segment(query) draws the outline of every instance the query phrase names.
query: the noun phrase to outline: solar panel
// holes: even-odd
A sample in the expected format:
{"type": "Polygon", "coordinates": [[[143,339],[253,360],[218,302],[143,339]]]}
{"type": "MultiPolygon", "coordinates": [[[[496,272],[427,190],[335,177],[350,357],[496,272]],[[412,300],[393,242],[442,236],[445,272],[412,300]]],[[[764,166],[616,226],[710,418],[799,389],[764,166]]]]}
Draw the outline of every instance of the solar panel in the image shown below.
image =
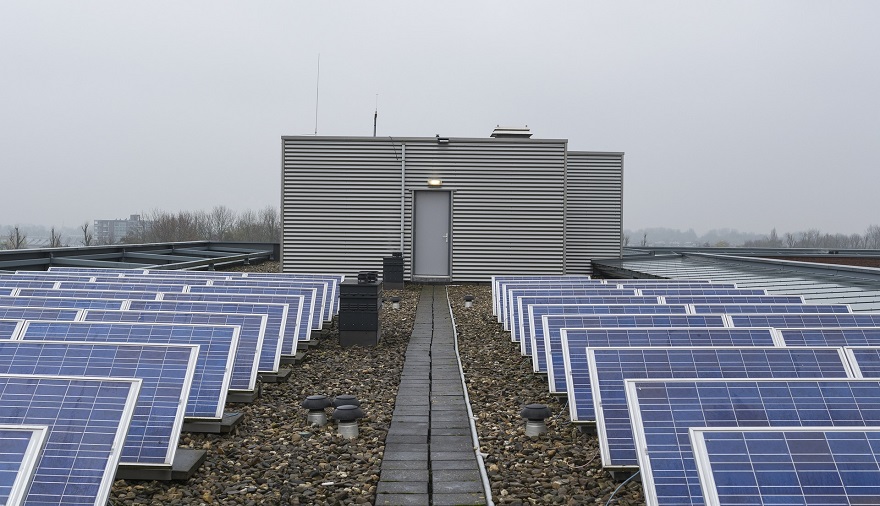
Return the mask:
{"type": "Polygon", "coordinates": [[[715,283],[709,284],[704,282],[700,283],[662,282],[652,283],[637,283],[617,281],[616,285],[620,288],[658,289],[679,288],[677,289],[694,288],[731,289],[736,289],[737,287],[736,283],[715,283]]]}
{"type": "MultiPolygon", "coordinates": [[[[291,278],[287,279],[263,278],[236,278],[238,279],[213,281],[212,286],[249,287],[274,288],[278,289],[291,288],[298,288],[314,286],[317,291],[316,305],[321,300],[321,314],[316,316],[315,323],[319,324],[323,321],[330,322],[334,313],[332,301],[337,295],[334,282],[330,280],[311,278],[291,278]]],[[[281,290],[273,293],[283,293],[281,290]]]]}
{"type": "MultiPolygon", "coordinates": [[[[491,276],[491,290],[493,305],[493,314],[499,317],[498,321],[501,322],[501,304],[502,296],[501,285],[508,282],[521,281],[535,281],[558,280],[570,280],[574,279],[587,280],[591,279],[589,275],[513,275],[509,276],[491,276]]],[[[604,280],[596,280],[596,284],[603,284],[604,280]]]]}
{"type": "Polygon", "coordinates": [[[536,349],[533,355],[533,367],[537,364],[537,372],[547,372],[551,393],[565,393],[566,389],[560,329],[594,328],[645,327],[725,327],[726,323],[723,317],[718,315],[621,315],[567,316],[545,315],[542,319],[542,339],[538,339],[533,343],[536,349]],[[542,366],[546,369],[541,371],[542,366]]]}
{"type": "Polygon", "coordinates": [[[668,380],[626,380],[626,393],[634,431],[642,482],[648,504],[703,504],[702,492],[688,436],[688,430],[693,427],[760,426],[877,426],[880,422],[880,381],[871,380],[799,379],[775,380],[668,380]]]}
{"type": "Polygon", "coordinates": [[[0,287],[5,288],[44,288],[48,289],[55,288],[57,282],[48,280],[34,280],[20,279],[0,278],[0,287]]]}
{"type": "Polygon", "coordinates": [[[570,418],[573,423],[588,423],[596,420],[590,371],[588,360],[588,348],[627,347],[695,347],[699,346],[734,347],[753,346],[770,347],[778,345],[770,328],[756,329],[704,328],[694,327],[690,328],[651,328],[563,329],[560,334],[566,381],[566,387],[570,408],[570,418]]]}
{"type": "Polygon", "coordinates": [[[259,355],[262,351],[267,319],[265,315],[191,312],[147,311],[133,311],[129,310],[119,311],[85,310],[81,321],[105,322],[154,323],[220,325],[234,325],[239,327],[239,338],[233,365],[233,369],[229,385],[229,390],[253,392],[256,388],[257,372],[259,355]]]}
{"type": "Polygon", "coordinates": [[[751,428],[733,427],[729,428],[691,428],[689,434],[706,504],[876,504],[880,493],[880,429],[869,430],[858,427],[829,427],[751,428]]]}
{"type": "MultiPolygon", "coordinates": [[[[192,285],[207,285],[211,283],[211,278],[199,277],[186,277],[174,276],[170,273],[166,276],[142,275],[123,275],[114,277],[104,276],[95,276],[90,283],[99,285],[104,284],[119,284],[128,286],[128,288],[109,288],[112,289],[140,289],[139,286],[146,285],[171,285],[175,286],[192,285]]],[[[107,289],[100,287],[98,289],[107,289]]]]}
{"type": "Polygon", "coordinates": [[[20,307],[0,306],[0,319],[17,319],[19,320],[32,319],[55,320],[60,321],[75,321],[80,319],[82,311],[77,309],[60,309],[35,307],[20,307]]]}
{"type": "Polygon", "coordinates": [[[158,297],[156,292],[142,291],[96,290],[53,289],[29,289],[16,289],[14,295],[24,297],[43,297],[66,298],[113,299],[154,300],[158,297]]]}
{"type": "Polygon", "coordinates": [[[0,320],[0,339],[11,339],[15,338],[18,334],[20,329],[23,325],[24,320],[0,320]]]}
{"type": "Polygon", "coordinates": [[[20,425],[0,425],[0,504],[11,506],[17,506],[23,503],[48,434],[48,426],[20,425]]]}
{"type": "Polygon", "coordinates": [[[72,309],[121,309],[126,301],[122,299],[67,298],[51,297],[26,297],[0,296],[0,305],[6,306],[23,307],[67,308],[72,309]]]}
{"type": "Polygon", "coordinates": [[[15,288],[0,288],[0,295],[7,296],[9,296],[18,290],[15,288]]]}
{"type": "Polygon", "coordinates": [[[277,373],[280,367],[281,345],[285,333],[287,314],[289,306],[285,304],[195,301],[166,301],[130,301],[127,309],[137,311],[203,312],[212,313],[265,314],[267,318],[264,339],[259,358],[258,371],[268,373],[277,373]]]}
{"type": "Polygon", "coordinates": [[[140,393],[122,451],[121,463],[135,465],[172,465],[184,417],[184,410],[195,370],[198,348],[190,345],[143,345],[139,344],[30,341],[0,341],[0,374],[23,374],[135,378],[142,380],[140,393]]]}
{"type": "Polygon", "coordinates": [[[28,341],[64,341],[157,344],[199,344],[199,354],[184,416],[190,419],[222,419],[225,399],[229,384],[239,331],[236,326],[109,323],[91,322],[53,322],[27,321],[19,338],[28,341]]]}
{"type": "Polygon", "coordinates": [[[752,296],[768,295],[764,289],[741,289],[709,288],[688,288],[684,289],[676,288],[643,288],[639,290],[639,295],[670,296],[692,296],[707,295],[752,296]]]}
{"type": "Polygon", "coordinates": [[[49,433],[25,500],[25,504],[56,505],[99,505],[107,502],[126,433],[130,421],[141,384],[140,380],[130,379],[42,376],[0,375],[0,424],[44,425],[49,427],[49,433]]]}
{"type": "Polygon", "coordinates": [[[880,328],[828,328],[776,329],[784,346],[880,346],[880,328]]]}
{"type": "Polygon", "coordinates": [[[184,292],[188,285],[181,283],[176,283],[154,282],[150,283],[130,282],[124,279],[117,282],[82,282],[66,281],[58,282],[57,289],[78,290],[94,290],[117,291],[165,292],[184,292]]]}
{"type": "Polygon", "coordinates": [[[258,295],[228,294],[188,293],[182,294],[174,293],[164,293],[159,295],[162,301],[206,302],[228,302],[285,304],[289,306],[285,326],[285,335],[281,345],[281,354],[291,356],[296,354],[298,341],[306,341],[310,335],[310,329],[307,322],[309,315],[304,306],[304,297],[300,296],[258,295]]]}
{"type": "MultiPolygon", "coordinates": [[[[515,334],[511,331],[512,341],[522,343],[522,339],[532,339],[536,333],[534,329],[540,326],[540,321],[531,322],[528,317],[528,306],[535,304],[660,304],[660,297],[627,296],[617,297],[565,295],[539,295],[535,296],[518,296],[515,316],[519,321],[519,331],[515,334]]],[[[522,349],[526,345],[521,345],[522,349]]],[[[530,355],[530,352],[525,354],[530,355]]]]}
{"type": "Polygon", "coordinates": [[[527,306],[527,313],[523,319],[528,322],[528,334],[522,334],[528,338],[521,340],[521,352],[525,355],[531,356],[533,345],[537,335],[542,334],[536,329],[542,329],[543,315],[578,315],[601,314],[687,314],[687,306],[683,305],[648,304],[595,304],[535,304],[527,306]]]}
{"type": "MultiPolygon", "coordinates": [[[[308,321],[306,329],[321,329],[324,300],[324,294],[310,282],[311,286],[293,287],[278,288],[262,287],[224,286],[213,286],[207,287],[197,286],[189,287],[188,293],[195,293],[238,294],[245,295],[271,295],[304,296],[304,308],[308,309],[308,321]]],[[[326,288],[322,283],[320,286],[326,288]]]]}
{"type": "Polygon", "coordinates": [[[729,317],[733,327],[748,326],[766,326],[778,328],[839,327],[880,327],[880,313],[855,313],[853,314],[778,314],[752,315],[736,314],[729,317]]]}
{"type": "Polygon", "coordinates": [[[626,379],[653,379],[676,378],[680,379],[795,378],[844,378],[853,377],[846,359],[841,348],[727,348],[698,348],[666,348],[592,349],[587,351],[589,382],[592,387],[592,405],[596,407],[596,419],[603,465],[607,467],[636,467],[638,463],[624,387],[626,379]]]}
{"type": "Polygon", "coordinates": [[[663,296],[663,302],[671,304],[804,304],[804,299],[800,296],[790,296],[768,295],[751,296],[735,295],[725,296],[694,295],[690,296],[663,296]]]}
{"type": "Polygon", "coordinates": [[[612,297],[618,296],[636,296],[636,289],[627,290],[617,289],[612,286],[600,285],[584,287],[558,286],[553,285],[547,286],[540,286],[524,287],[516,285],[510,285],[506,293],[506,300],[504,306],[505,313],[503,319],[504,330],[511,330],[513,319],[513,314],[517,305],[518,297],[529,296],[552,295],[568,295],[612,297]]]}
{"type": "Polygon", "coordinates": [[[686,279],[664,278],[641,278],[637,279],[610,279],[605,281],[608,283],[621,283],[641,285],[669,284],[692,285],[704,286],[708,284],[715,285],[711,279],[686,279]]]}
{"type": "Polygon", "coordinates": [[[695,314],[748,314],[805,313],[851,313],[850,307],[845,304],[692,304],[692,312],[695,314]]]}
{"type": "Polygon", "coordinates": [[[92,279],[90,275],[86,274],[73,274],[53,273],[41,271],[18,271],[12,274],[6,274],[0,275],[4,278],[28,279],[37,280],[66,281],[88,281],[92,279]]]}
{"type": "Polygon", "coordinates": [[[855,377],[862,378],[880,378],[880,349],[876,346],[849,346],[844,349],[850,364],[854,371],[855,377]]]}

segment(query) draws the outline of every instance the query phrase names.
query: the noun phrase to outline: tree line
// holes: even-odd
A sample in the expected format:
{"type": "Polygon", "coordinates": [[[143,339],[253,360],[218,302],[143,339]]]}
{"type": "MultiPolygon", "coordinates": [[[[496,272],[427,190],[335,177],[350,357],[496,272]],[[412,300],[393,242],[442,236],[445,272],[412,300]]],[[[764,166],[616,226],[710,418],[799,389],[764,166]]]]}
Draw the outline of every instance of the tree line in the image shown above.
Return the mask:
{"type": "Polygon", "coordinates": [[[18,225],[10,227],[1,245],[4,249],[22,249],[30,247],[57,247],[88,246],[114,244],[135,244],[208,240],[215,241],[254,242],[279,242],[281,235],[281,223],[279,211],[270,205],[258,211],[248,210],[238,213],[225,206],[217,206],[209,211],[181,211],[173,212],[157,210],[141,215],[141,219],[133,223],[126,234],[121,237],[97,237],[92,223],[86,222],[79,227],[78,238],[64,237],[53,225],[48,240],[33,244],[29,241],[27,233],[18,225]]]}
{"type": "Polygon", "coordinates": [[[864,234],[838,234],[823,233],[816,229],[795,233],[786,233],[781,236],[777,235],[776,228],[772,229],[769,235],[757,240],[746,241],[743,245],[744,247],[765,248],[813,248],[846,249],[880,249],[880,225],[870,225],[864,234]]]}

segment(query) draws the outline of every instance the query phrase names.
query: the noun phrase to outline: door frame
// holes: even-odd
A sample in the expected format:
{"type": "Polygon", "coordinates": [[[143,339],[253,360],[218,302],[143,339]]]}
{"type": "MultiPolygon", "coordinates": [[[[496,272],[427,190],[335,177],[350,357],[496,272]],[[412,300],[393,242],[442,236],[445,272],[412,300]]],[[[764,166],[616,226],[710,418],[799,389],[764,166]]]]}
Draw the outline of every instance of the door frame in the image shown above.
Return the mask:
{"type": "Polygon", "coordinates": [[[443,283],[452,281],[453,277],[452,265],[453,245],[453,224],[454,190],[442,189],[412,189],[411,194],[412,209],[411,216],[411,249],[410,253],[411,263],[411,280],[414,282],[438,282],[443,283]],[[417,231],[416,227],[417,199],[419,193],[445,193],[448,198],[449,208],[448,225],[448,263],[447,268],[448,276],[420,276],[415,273],[417,231]]]}

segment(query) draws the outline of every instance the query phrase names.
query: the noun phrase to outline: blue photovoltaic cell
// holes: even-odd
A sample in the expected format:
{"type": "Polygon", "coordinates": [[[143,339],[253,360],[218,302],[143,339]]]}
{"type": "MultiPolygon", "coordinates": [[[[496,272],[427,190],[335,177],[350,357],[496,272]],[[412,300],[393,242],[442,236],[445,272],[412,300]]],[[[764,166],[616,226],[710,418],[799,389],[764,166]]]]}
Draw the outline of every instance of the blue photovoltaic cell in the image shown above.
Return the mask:
{"type": "Polygon", "coordinates": [[[768,295],[764,289],[745,289],[703,288],[687,288],[683,289],[677,288],[641,288],[639,295],[670,296],[693,296],[706,295],[755,296],[768,295]]]}
{"type": "Polygon", "coordinates": [[[17,289],[14,288],[0,288],[0,295],[9,296],[17,289]]]}
{"type": "MultiPolygon", "coordinates": [[[[174,277],[170,276],[132,275],[121,277],[96,277],[92,283],[102,289],[107,289],[99,287],[106,284],[124,285],[129,288],[109,288],[112,289],[121,289],[125,290],[129,289],[140,290],[143,285],[169,285],[173,287],[180,287],[186,285],[207,285],[210,281],[206,278],[198,278],[194,277],[188,278],[174,277]]],[[[169,291],[164,289],[160,291],[169,291]]],[[[64,289],[64,286],[59,287],[64,289]]],[[[154,288],[150,287],[151,291],[154,288]]]]}
{"type": "Polygon", "coordinates": [[[18,307],[0,306],[0,319],[8,319],[6,320],[17,319],[21,320],[30,319],[37,319],[63,321],[75,321],[80,315],[81,311],[76,309],[62,309],[23,307],[18,307]]]}
{"type": "MultiPolygon", "coordinates": [[[[697,471],[688,436],[689,428],[738,426],[743,427],[877,426],[880,422],[880,382],[873,380],[812,380],[789,379],[783,380],[626,380],[626,393],[632,418],[642,482],[648,504],[704,504],[697,471]]],[[[771,481],[774,473],[766,473],[771,481]]]]}
{"type": "Polygon", "coordinates": [[[129,424],[141,381],[129,379],[48,377],[1,375],[0,380],[0,424],[44,425],[49,427],[49,433],[29,489],[25,503],[44,505],[88,505],[105,504],[109,496],[126,430],[129,424]]]}
{"type": "Polygon", "coordinates": [[[687,306],[683,305],[651,304],[635,304],[591,303],[589,304],[535,304],[527,306],[527,312],[524,316],[524,320],[528,321],[529,332],[526,339],[521,343],[521,350],[527,355],[532,355],[533,343],[537,335],[542,334],[535,329],[542,329],[543,315],[574,315],[609,314],[688,314],[687,306]]]}
{"type": "Polygon", "coordinates": [[[690,328],[618,328],[614,329],[563,329],[560,334],[564,366],[571,421],[582,423],[596,421],[587,349],[599,347],[689,347],[704,346],[729,347],[760,346],[767,347],[776,345],[771,329],[690,328]]]}
{"type": "Polygon", "coordinates": [[[638,465],[624,387],[626,379],[657,379],[676,378],[680,379],[795,378],[852,378],[847,362],[840,348],[792,348],[684,349],[593,349],[588,352],[590,384],[594,385],[592,402],[595,407],[603,466],[622,467],[638,465]]]}
{"type": "Polygon", "coordinates": [[[258,360],[262,347],[265,331],[266,315],[246,314],[153,311],[112,311],[86,310],[82,321],[103,322],[189,324],[218,325],[234,325],[240,328],[238,344],[234,361],[232,374],[229,385],[229,390],[244,391],[253,391],[256,387],[258,360]]]}
{"type": "Polygon", "coordinates": [[[21,339],[29,341],[70,341],[155,344],[199,344],[199,354],[185,412],[186,418],[211,419],[221,419],[230,378],[231,366],[238,340],[238,328],[233,326],[222,326],[112,323],[88,322],[44,322],[32,321],[26,323],[21,339]]]}
{"type": "Polygon", "coordinates": [[[19,271],[13,274],[0,275],[0,279],[22,279],[42,281],[87,281],[91,280],[91,276],[84,274],[72,274],[52,273],[40,271],[26,271],[28,272],[19,271]]]}
{"type": "Polygon", "coordinates": [[[855,428],[812,428],[769,428],[691,429],[690,436],[706,502],[710,504],[798,505],[839,504],[877,504],[880,493],[880,431],[855,428]]]}
{"type": "Polygon", "coordinates": [[[161,295],[161,300],[172,301],[204,301],[227,302],[264,303],[280,303],[289,305],[287,316],[285,336],[282,342],[282,355],[292,356],[296,354],[298,341],[308,341],[311,333],[309,320],[311,312],[305,304],[305,296],[271,295],[234,294],[226,293],[165,293],[161,295]]]}
{"type": "Polygon", "coordinates": [[[803,304],[805,300],[800,296],[759,295],[757,296],[724,296],[695,295],[691,296],[664,296],[664,302],[670,304],[803,304]]]}
{"type": "Polygon", "coordinates": [[[6,425],[0,425],[0,504],[16,506],[22,504],[38,460],[48,434],[48,426],[6,425]]]}
{"type": "Polygon", "coordinates": [[[851,313],[849,306],[842,304],[824,304],[822,305],[812,304],[692,304],[694,314],[765,314],[788,313],[851,313]]]}
{"type": "Polygon", "coordinates": [[[874,346],[869,347],[846,347],[845,351],[854,370],[856,377],[871,378],[880,378],[880,348],[874,346]]]}
{"type": "MultiPolygon", "coordinates": [[[[304,284],[302,287],[290,288],[292,287],[281,288],[228,286],[190,287],[189,293],[203,293],[257,295],[304,296],[304,308],[309,308],[307,330],[316,329],[322,329],[322,317],[324,301],[322,292],[311,283],[309,287],[304,284]]],[[[326,286],[320,283],[320,287],[326,286]]]]}
{"type": "Polygon", "coordinates": [[[673,283],[667,282],[649,283],[632,283],[628,281],[622,282],[618,280],[616,283],[618,287],[625,288],[654,289],[663,289],[676,288],[680,289],[693,288],[701,289],[701,288],[724,289],[735,289],[737,288],[735,283],[712,283],[710,284],[706,282],[694,283],[673,283]]]}
{"type": "Polygon", "coordinates": [[[3,289],[14,288],[43,288],[50,289],[55,287],[56,282],[48,280],[27,280],[25,279],[15,280],[7,278],[0,278],[0,285],[3,289]]]}
{"type": "Polygon", "coordinates": [[[48,297],[24,297],[0,296],[0,305],[14,307],[33,307],[56,308],[81,309],[121,309],[125,303],[123,299],[70,298],[48,297]]]}
{"type": "MultiPolygon", "coordinates": [[[[511,337],[514,342],[521,342],[532,338],[535,334],[533,324],[540,327],[540,321],[531,322],[528,317],[528,306],[535,304],[660,304],[659,297],[626,296],[620,297],[549,295],[540,295],[536,296],[522,296],[517,298],[517,306],[515,316],[519,321],[519,327],[515,335],[513,330],[518,328],[515,324],[511,331],[511,337]]],[[[522,343],[520,350],[524,351],[526,345],[522,343]]],[[[525,356],[532,354],[524,352],[525,356]]]]}
{"type": "Polygon", "coordinates": [[[124,445],[121,462],[127,464],[172,465],[184,417],[183,406],[194,371],[197,349],[193,346],[169,345],[147,345],[21,341],[0,342],[0,374],[24,374],[105,377],[142,379],[143,383],[124,445]]]}
{"type": "Polygon", "coordinates": [[[267,318],[264,339],[259,359],[258,372],[277,373],[280,365],[281,345],[284,335],[287,317],[288,305],[284,304],[250,303],[195,301],[163,301],[130,301],[128,310],[145,311],[202,312],[213,313],[265,314],[267,318]]]}
{"type": "Polygon", "coordinates": [[[537,352],[533,354],[533,365],[537,364],[536,372],[547,372],[552,393],[566,393],[566,388],[560,332],[563,328],[575,329],[580,328],[659,327],[726,327],[723,316],[716,315],[606,315],[584,316],[563,316],[547,315],[542,318],[542,339],[537,339],[534,344],[537,352]]]}
{"type": "Polygon", "coordinates": [[[145,300],[156,300],[158,293],[145,291],[124,291],[102,290],[84,290],[62,289],[19,289],[17,296],[30,297],[80,298],[103,299],[122,299],[145,300]]]}
{"type": "Polygon", "coordinates": [[[313,287],[317,290],[316,295],[316,310],[320,301],[321,314],[316,314],[313,322],[316,326],[332,319],[331,297],[335,294],[331,288],[332,281],[319,279],[286,279],[236,278],[238,279],[213,281],[212,286],[276,289],[271,293],[285,293],[285,288],[309,288],[313,287]]]}
{"type": "Polygon", "coordinates": [[[562,285],[550,284],[537,286],[533,285],[527,286],[513,284],[507,286],[505,305],[505,313],[503,321],[504,330],[511,331],[514,315],[518,306],[517,301],[519,297],[542,295],[572,295],[609,297],[618,296],[636,296],[636,289],[618,289],[612,285],[588,285],[584,286],[572,285],[562,285]]]}
{"type": "MultiPolygon", "coordinates": [[[[491,276],[491,291],[493,302],[493,314],[499,317],[498,321],[501,322],[501,318],[502,285],[509,282],[524,281],[530,281],[535,282],[557,280],[590,280],[590,275],[579,275],[567,276],[553,275],[549,276],[535,275],[515,275],[513,276],[491,276]]],[[[596,280],[596,284],[602,284],[602,280],[596,280]]]]}
{"type": "Polygon", "coordinates": [[[852,314],[793,314],[747,315],[734,314],[729,317],[734,327],[755,327],[796,328],[823,327],[880,327],[880,313],[854,313],[852,314]]]}
{"type": "Polygon", "coordinates": [[[880,346],[880,328],[830,328],[812,328],[790,329],[781,328],[777,330],[784,346],[880,346]]]}
{"type": "Polygon", "coordinates": [[[0,320],[0,339],[11,339],[15,337],[18,331],[23,322],[22,320],[0,320]]]}
{"type": "Polygon", "coordinates": [[[58,289],[75,290],[94,290],[117,291],[165,292],[183,292],[187,285],[180,283],[176,284],[172,283],[162,283],[158,282],[152,283],[130,283],[125,280],[121,280],[118,282],[94,282],[90,283],[84,282],[75,282],[71,281],[59,282],[58,289]]]}

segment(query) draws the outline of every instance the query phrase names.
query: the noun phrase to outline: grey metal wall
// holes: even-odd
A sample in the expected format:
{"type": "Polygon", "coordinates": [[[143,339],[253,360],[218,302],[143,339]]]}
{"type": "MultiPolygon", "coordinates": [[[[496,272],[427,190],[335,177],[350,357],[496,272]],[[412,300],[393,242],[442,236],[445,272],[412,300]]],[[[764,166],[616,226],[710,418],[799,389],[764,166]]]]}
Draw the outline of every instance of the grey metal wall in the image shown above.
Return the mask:
{"type": "Polygon", "coordinates": [[[621,258],[623,170],[623,153],[569,151],[567,161],[567,207],[565,220],[566,234],[566,248],[565,269],[567,274],[591,274],[591,259],[621,258]]]}
{"type": "MultiPolygon", "coordinates": [[[[616,254],[610,255],[604,232],[573,240],[567,228],[578,234],[597,220],[582,218],[582,210],[598,210],[595,216],[603,215],[602,226],[608,227],[610,202],[601,195],[613,183],[603,171],[588,170],[566,175],[566,140],[500,139],[449,139],[449,143],[439,143],[434,138],[298,137],[283,137],[282,204],[282,266],[284,271],[353,273],[365,269],[381,269],[381,258],[401,248],[401,175],[405,173],[403,217],[403,246],[406,278],[410,280],[412,265],[412,208],[414,191],[429,190],[427,181],[434,178],[443,180],[441,191],[452,191],[452,278],[456,281],[486,281],[492,274],[582,272],[590,267],[587,255],[595,251],[604,256],[619,256],[619,217],[617,224],[616,254]],[[594,182],[604,185],[587,196],[571,194],[594,182]],[[577,207],[575,215],[565,216],[566,199],[577,207]],[[589,244],[595,237],[603,243],[597,248],[589,244]]],[[[617,159],[619,182],[622,157],[614,154],[604,162],[601,153],[593,153],[594,160],[577,158],[584,167],[593,168],[617,159]]],[[[620,217],[619,188],[614,192],[620,217]]]]}

